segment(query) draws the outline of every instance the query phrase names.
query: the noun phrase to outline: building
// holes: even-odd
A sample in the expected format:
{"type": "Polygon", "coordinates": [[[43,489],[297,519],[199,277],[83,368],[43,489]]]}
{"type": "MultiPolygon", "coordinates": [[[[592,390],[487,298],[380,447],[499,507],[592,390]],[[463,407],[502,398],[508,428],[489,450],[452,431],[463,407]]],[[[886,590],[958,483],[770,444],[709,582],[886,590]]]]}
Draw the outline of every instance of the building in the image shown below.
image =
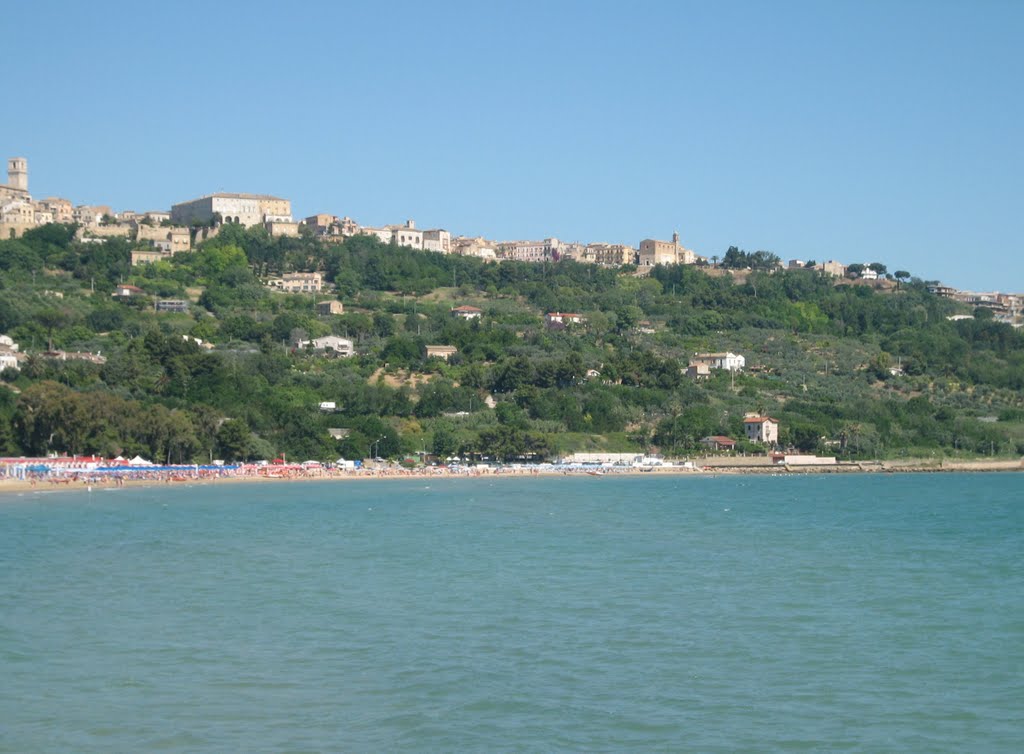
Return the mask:
{"type": "Polygon", "coordinates": [[[484,259],[490,261],[494,261],[497,256],[497,244],[482,237],[464,237],[460,236],[452,240],[451,245],[451,249],[452,253],[465,256],[471,256],[484,259]]]}
{"type": "Polygon", "coordinates": [[[163,251],[159,250],[136,249],[131,252],[131,265],[136,266],[144,264],[151,264],[155,262],[160,261],[168,257],[163,251]]]}
{"type": "Polygon", "coordinates": [[[301,224],[311,230],[314,236],[323,238],[334,237],[349,237],[355,235],[358,231],[358,224],[347,216],[343,218],[328,214],[317,214],[304,219],[301,224]]]}
{"type": "Polygon", "coordinates": [[[712,369],[723,369],[729,371],[742,371],[745,367],[745,357],[731,352],[723,353],[695,353],[693,357],[690,361],[690,365],[699,364],[705,364],[712,369]]]}
{"type": "Polygon", "coordinates": [[[340,315],[344,313],[344,307],[342,302],[335,300],[329,300],[331,301],[318,302],[316,305],[316,310],[318,315],[340,315]]]}
{"type": "Polygon", "coordinates": [[[30,228],[36,225],[36,214],[34,205],[29,201],[17,199],[13,199],[0,204],[0,223],[7,225],[18,225],[30,228]]]}
{"type": "Polygon", "coordinates": [[[141,218],[141,222],[148,223],[155,225],[159,225],[165,222],[170,222],[171,218],[171,213],[164,211],[154,211],[153,210],[142,213],[141,218]]]}
{"type": "Polygon", "coordinates": [[[422,231],[422,246],[424,250],[447,254],[451,253],[451,236],[448,230],[441,229],[431,229],[422,231]]]}
{"type": "Polygon", "coordinates": [[[360,233],[366,235],[374,235],[384,243],[391,243],[416,249],[423,249],[423,231],[416,229],[414,220],[409,219],[404,225],[388,225],[380,228],[364,227],[359,229],[360,233]]]}
{"type": "Polygon", "coordinates": [[[354,342],[348,339],[332,335],[310,340],[303,340],[298,342],[298,347],[303,348],[312,348],[313,350],[324,351],[331,355],[346,358],[355,355],[354,342]]]}
{"type": "Polygon", "coordinates": [[[187,313],[189,306],[187,301],[183,300],[161,300],[156,302],[155,307],[155,311],[169,313],[187,313]]]}
{"type": "Polygon", "coordinates": [[[932,294],[945,298],[955,298],[959,293],[958,289],[952,287],[939,284],[927,285],[927,291],[932,294]]]}
{"type": "Polygon", "coordinates": [[[272,281],[271,285],[289,293],[316,293],[321,291],[322,287],[322,277],[321,273],[315,272],[296,272],[284,274],[280,280],[272,281]]]}
{"type": "Polygon", "coordinates": [[[846,266],[839,262],[832,260],[830,260],[825,262],[816,264],[814,269],[832,277],[844,277],[846,273],[846,266]]]}
{"type": "Polygon", "coordinates": [[[264,226],[268,233],[273,237],[299,237],[299,224],[294,222],[278,220],[265,221],[264,226]]]}
{"type": "Polygon", "coordinates": [[[583,316],[577,313],[550,312],[545,315],[545,322],[548,326],[557,325],[581,324],[586,320],[583,316]]]}
{"type": "Polygon", "coordinates": [[[49,214],[52,218],[52,222],[66,224],[74,223],[73,203],[69,200],[56,197],[50,197],[36,202],[37,213],[44,213],[49,214]]]}
{"type": "Polygon", "coordinates": [[[19,357],[17,353],[9,351],[0,350],[0,371],[7,369],[12,369],[16,371],[20,371],[19,357]]]}
{"type": "Polygon", "coordinates": [[[448,361],[452,355],[456,354],[458,350],[456,347],[448,345],[426,345],[426,358],[440,358],[448,361]]]}
{"type": "Polygon", "coordinates": [[[615,267],[637,264],[637,250],[631,246],[619,244],[592,243],[587,245],[584,251],[583,260],[602,266],[615,267]]]}
{"type": "Polygon", "coordinates": [[[110,207],[106,205],[79,205],[72,210],[73,221],[84,227],[90,228],[99,227],[104,217],[112,217],[112,212],[110,207]]]}
{"type": "Polygon", "coordinates": [[[28,174],[27,159],[23,157],[15,157],[9,159],[7,163],[7,172],[8,178],[6,184],[0,186],[0,204],[9,201],[18,201],[31,202],[28,187],[28,174]]]}
{"type": "Polygon", "coordinates": [[[95,364],[101,365],[106,363],[106,358],[98,353],[94,354],[89,352],[69,352],[61,350],[45,351],[42,356],[48,359],[60,361],[84,361],[95,364]]]}
{"type": "Polygon", "coordinates": [[[735,450],[736,442],[730,438],[725,436],[709,436],[701,439],[700,442],[710,450],[719,451],[730,451],[735,450]]]}
{"type": "Polygon", "coordinates": [[[691,362],[684,372],[686,377],[694,381],[703,381],[710,378],[710,367],[707,363],[701,362],[691,362]]]}
{"type": "Polygon", "coordinates": [[[133,285],[123,284],[115,286],[115,291],[111,294],[113,297],[128,298],[144,295],[146,294],[142,289],[133,285]]]}
{"type": "Polygon", "coordinates": [[[18,352],[19,348],[19,344],[14,342],[12,338],[6,335],[0,335],[0,371],[9,368],[20,372],[20,366],[19,362],[21,357],[18,352]]]}
{"type": "Polygon", "coordinates": [[[136,242],[147,242],[167,254],[173,254],[191,251],[191,235],[187,227],[164,227],[138,224],[136,228],[136,242]]]}
{"type": "Polygon", "coordinates": [[[750,415],[744,418],[744,426],[747,439],[753,442],[772,445],[777,444],[779,424],[778,420],[771,417],[766,417],[754,415],[750,415]]]}
{"type": "Polygon", "coordinates": [[[648,239],[641,241],[638,255],[638,262],[641,267],[648,267],[657,265],[694,264],[697,260],[696,254],[691,250],[684,248],[679,241],[679,234],[674,232],[672,242],[648,239]]]}
{"type": "Polygon", "coordinates": [[[454,317],[466,320],[480,319],[482,315],[482,310],[476,307],[465,305],[462,306],[451,308],[451,312],[454,317]]]}
{"type": "Polygon", "coordinates": [[[528,262],[535,262],[556,261],[560,255],[564,245],[556,238],[547,238],[540,241],[510,241],[499,244],[498,248],[500,257],[504,259],[528,262]]]}
{"type": "Polygon", "coordinates": [[[4,239],[21,237],[26,231],[32,229],[36,224],[35,206],[28,191],[28,171],[26,158],[16,157],[8,160],[8,178],[6,184],[0,185],[0,238],[4,239]]]}
{"type": "Polygon", "coordinates": [[[251,227],[269,222],[292,222],[290,200],[262,194],[236,193],[216,193],[173,205],[171,211],[171,222],[181,225],[233,223],[251,227]]]}
{"type": "Polygon", "coordinates": [[[586,245],[576,242],[565,242],[561,244],[558,255],[558,258],[562,260],[569,260],[582,263],[586,263],[590,261],[586,256],[586,245]]]}

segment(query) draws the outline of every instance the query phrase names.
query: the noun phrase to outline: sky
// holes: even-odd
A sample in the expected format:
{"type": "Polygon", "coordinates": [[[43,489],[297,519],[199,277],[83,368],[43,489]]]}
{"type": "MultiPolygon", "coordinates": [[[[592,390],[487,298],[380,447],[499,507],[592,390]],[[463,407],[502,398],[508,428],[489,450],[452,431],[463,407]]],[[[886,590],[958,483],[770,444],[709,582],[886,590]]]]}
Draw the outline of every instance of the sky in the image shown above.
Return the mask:
{"type": "Polygon", "coordinates": [[[708,258],[734,246],[790,259],[874,262],[964,289],[1024,292],[1024,1],[864,0],[857,2],[653,2],[272,2],[84,3],[53,0],[42,14],[33,3],[15,3],[2,14],[8,74],[0,131],[0,157],[27,156],[31,194],[143,212],[221,190],[266,193],[289,198],[296,218],[326,211],[372,226],[414,219],[419,227],[443,227],[457,235],[630,244],[679,232],[682,243],[708,258]]]}

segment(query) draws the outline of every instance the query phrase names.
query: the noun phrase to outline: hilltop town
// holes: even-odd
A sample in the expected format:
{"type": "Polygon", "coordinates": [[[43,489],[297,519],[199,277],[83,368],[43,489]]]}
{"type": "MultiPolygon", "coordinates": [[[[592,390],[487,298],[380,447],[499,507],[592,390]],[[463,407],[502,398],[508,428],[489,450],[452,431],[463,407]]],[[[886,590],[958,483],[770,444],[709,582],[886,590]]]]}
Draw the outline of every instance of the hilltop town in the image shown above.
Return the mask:
{"type": "MultiPolygon", "coordinates": [[[[8,159],[8,184],[0,187],[0,238],[18,238],[28,229],[52,223],[77,224],[80,241],[94,243],[107,238],[123,238],[133,240],[132,265],[148,264],[191,249],[194,244],[214,237],[224,224],[264,228],[271,237],[298,237],[303,233],[328,243],[358,235],[371,235],[386,243],[425,251],[474,257],[489,261],[554,262],[565,260],[608,267],[635,266],[641,276],[657,265],[696,265],[714,272],[781,268],[779,257],[764,252],[752,259],[734,259],[737,249],[727,250],[721,259],[716,255],[703,256],[684,246],[676,232],[669,241],[646,238],[635,247],[621,244],[565,242],[553,237],[536,240],[492,240],[481,237],[454,236],[443,228],[419,229],[413,220],[380,227],[363,226],[349,217],[320,213],[295,221],[289,199],[254,193],[215,193],[173,204],[170,210],[116,211],[106,205],[74,205],[70,200],[53,197],[34,201],[28,191],[28,160],[22,157],[8,159]]],[[[975,307],[991,310],[997,320],[1019,327],[1024,326],[1024,294],[959,290],[936,281],[929,284],[930,292],[975,307]]],[[[888,271],[885,264],[874,262],[844,264],[835,260],[815,261],[791,259],[785,269],[813,269],[840,280],[849,279],[883,288],[910,277],[910,272],[888,271]]],[[[296,286],[284,280],[284,289],[290,290],[296,286]]]]}
{"type": "Polygon", "coordinates": [[[26,158],[12,158],[0,199],[0,454],[43,457],[52,454],[141,455],[170,462],[304,458],[319,462],[375,458],[421,463],[455,458],[506,462],[566,458],[593,462],[615,458],[731,459],[781,457],[792,463],[862,462],[877,458],[1011,456],[1024,452],[1024,342],[1021,294],[965,292],[874,261],[794,260],[734,247],[706,256],[684,246],[678,234],[628,245],[537,240],[494,240],[404,223],[374,227],[331,213],[295,219],[290,200],[272,195],[219,192],[173,204],[169,210],[130,211],[30,196],[26,158]]]}

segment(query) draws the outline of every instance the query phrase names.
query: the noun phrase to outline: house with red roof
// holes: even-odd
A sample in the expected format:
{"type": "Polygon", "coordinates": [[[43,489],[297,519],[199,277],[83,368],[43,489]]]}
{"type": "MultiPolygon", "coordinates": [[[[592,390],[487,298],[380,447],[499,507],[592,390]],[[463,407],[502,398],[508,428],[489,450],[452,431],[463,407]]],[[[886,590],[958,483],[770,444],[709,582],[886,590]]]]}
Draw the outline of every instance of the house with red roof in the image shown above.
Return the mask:
{"type": "Polygon", "coordinates": [[[744,426],[747,439],[751,441],[766,444],[777,444],[778,440],[779,420],[768,416],[749,415],[744,418],[744,426]]]}
{"type": "Polygon", "coordinates": [[[550,327],[559,325],[564,326],[571,324],[582,324],[586,319],[580,314],[576,313],[554,312],[550,312],[545,315],[545,322],[550,327]]]}
{"type": "Polygon", "coordinates": [[[482,315],[482,310],[476,307],[465,305],[451,308],[451,312],[454,317],[466,320],[479,319],[482,315]]]}

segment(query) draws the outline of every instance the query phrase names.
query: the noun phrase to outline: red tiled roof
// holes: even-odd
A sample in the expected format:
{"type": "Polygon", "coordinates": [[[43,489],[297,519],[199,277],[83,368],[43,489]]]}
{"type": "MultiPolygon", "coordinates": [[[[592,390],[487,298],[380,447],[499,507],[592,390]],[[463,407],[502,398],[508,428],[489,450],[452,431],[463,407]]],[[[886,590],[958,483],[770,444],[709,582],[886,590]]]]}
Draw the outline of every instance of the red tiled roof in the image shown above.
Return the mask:
{"type": "Polygon", "coordinates": [[[736,442],[730,438],[725,436],[712,436],[705,438],[705,440],[714,442],[718,444],[736,444],[736,442]]]}

